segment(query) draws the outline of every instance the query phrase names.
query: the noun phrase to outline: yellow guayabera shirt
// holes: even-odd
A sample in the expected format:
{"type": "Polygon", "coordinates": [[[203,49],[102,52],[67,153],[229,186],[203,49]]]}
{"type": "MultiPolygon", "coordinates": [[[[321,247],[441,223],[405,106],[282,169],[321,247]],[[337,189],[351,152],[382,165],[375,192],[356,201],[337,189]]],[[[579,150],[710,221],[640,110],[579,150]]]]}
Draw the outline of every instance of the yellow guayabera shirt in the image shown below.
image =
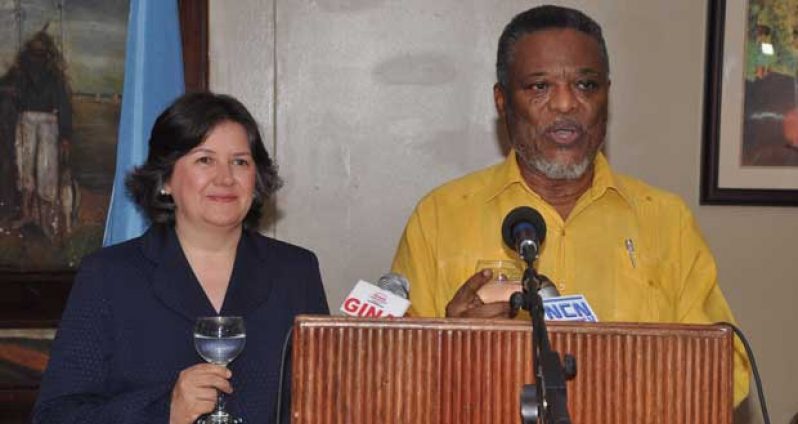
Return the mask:
{"type": "MultiPolygon", "coordinates": [[[[601,321],[697,323],[733,322],[733,316],[716,281],[716,265],[691,213],[682,200],[675,195],[652,187],[638,180],[613,173],[603,155],[596,157],[593,185],[579,200],[566,221],[523,181],[515,156],[513,151],[504,162],[447,183],[427,195],[420,201],[408,222],[394,259],[392,270],[406,275],[411,283],[410,297],[411,305],[410,316],[444,317],[446,306],[463,283],[474,274],[478,259],[515,259],[515,254],[504,246],[501,236],[501,224],[507,213],[518,206],[529,206],[538,210],[546,221],[548,230],[537,264],[538,272],[549,277],[563,294],[583,294],[601,321]]],[[[748,394],[748,362],[741,344],[735,341],[735,406],[748,394]]]]}

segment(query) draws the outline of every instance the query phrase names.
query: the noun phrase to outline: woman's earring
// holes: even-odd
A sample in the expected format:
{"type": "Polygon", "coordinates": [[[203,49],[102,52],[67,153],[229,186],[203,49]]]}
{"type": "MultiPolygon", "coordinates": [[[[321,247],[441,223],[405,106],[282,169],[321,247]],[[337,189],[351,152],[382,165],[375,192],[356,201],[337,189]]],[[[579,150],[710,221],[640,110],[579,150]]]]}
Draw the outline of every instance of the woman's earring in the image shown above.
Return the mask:
{"type": "Polygon", "coordinates": [[[159,192],[160,195],[163,196],[170,196],[170,194],[165,188],[161,188],[159,192]]]}

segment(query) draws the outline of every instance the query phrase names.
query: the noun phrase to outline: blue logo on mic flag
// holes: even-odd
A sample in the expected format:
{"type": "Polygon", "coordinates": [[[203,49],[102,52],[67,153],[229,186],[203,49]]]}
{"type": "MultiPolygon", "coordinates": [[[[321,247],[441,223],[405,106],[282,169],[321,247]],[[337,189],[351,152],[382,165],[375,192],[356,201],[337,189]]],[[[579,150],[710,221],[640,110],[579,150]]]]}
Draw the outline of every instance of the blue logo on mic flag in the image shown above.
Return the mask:
{"type": "Polygon", "coordinates": [[[543,299],[543,304],[546,321],[573,321],[598,322],[598,318],[583,295],[572,295],[568,296],[554,297],[543,299]]]}

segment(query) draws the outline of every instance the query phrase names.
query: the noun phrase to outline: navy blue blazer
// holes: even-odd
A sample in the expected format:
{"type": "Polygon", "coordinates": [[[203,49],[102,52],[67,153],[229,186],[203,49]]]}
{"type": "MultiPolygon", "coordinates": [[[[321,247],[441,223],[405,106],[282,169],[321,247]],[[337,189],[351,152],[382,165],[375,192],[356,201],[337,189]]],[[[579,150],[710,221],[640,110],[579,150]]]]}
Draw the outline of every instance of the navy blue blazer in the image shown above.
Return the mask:
{"type": "MultiPolygon", "coordinates": [[[[172,389],[181,370],[201,362],[193,344],[193,328],[196,317],[217,315],[192,271],[171,226],[155,225],[139,238],[101,250],[83,259],[57,333],[34,411],[33,423],[167,423],[172,389]]],[[[244,316],[247,335],[246,345],[239,357],[231,363],[233,394],[227,397],[227,409],[249,423],[265,423],[274,421],[282,345],[296,314],[329,314],[316,256],[310,251],[245,230],[238,245],[231,279],[220,314],[244,316]]]]}

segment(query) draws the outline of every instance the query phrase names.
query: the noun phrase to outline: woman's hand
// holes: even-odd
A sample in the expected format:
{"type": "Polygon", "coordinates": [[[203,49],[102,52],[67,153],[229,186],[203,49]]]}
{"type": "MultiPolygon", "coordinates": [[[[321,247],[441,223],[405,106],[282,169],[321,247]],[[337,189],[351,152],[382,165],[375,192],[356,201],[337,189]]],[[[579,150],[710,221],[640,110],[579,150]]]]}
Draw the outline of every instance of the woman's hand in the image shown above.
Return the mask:
{"type": "Polygon", "coordinates": [[[170,424],[191,424],[199,417],[212,411],[216,405],[218,390],[228,394],[232,393],[232,387],[229,380],[232,375],[231,371],[225,367],[206,363],[202,363],[182,370],[172,391],[170,410],[170,424]]]}

